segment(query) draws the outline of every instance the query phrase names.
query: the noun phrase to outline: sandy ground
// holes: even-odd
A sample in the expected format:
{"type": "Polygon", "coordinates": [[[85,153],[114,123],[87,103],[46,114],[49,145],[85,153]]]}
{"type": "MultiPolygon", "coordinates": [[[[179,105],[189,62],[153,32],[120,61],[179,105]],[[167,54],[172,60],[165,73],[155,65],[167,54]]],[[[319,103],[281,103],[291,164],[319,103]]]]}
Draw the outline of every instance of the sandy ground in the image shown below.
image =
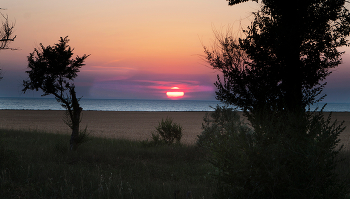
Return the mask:
{"type": "MultiPolygon", "coordinates": [[[[112,138],[124,138],[136,140],[142,140],[151,139],[151,133],[155,131],[155,128],[162,119],[163,118],[169,117],[173,118],[173,122],[180,124],[183,128],[183,132],[182,143],[195,143],[197,135],[201,133],[201,126],[205,112],[127,112],[105,111],[83,111],[81,129],[87,126],[89,134],[96,136],[112,138]]],[[[70,134],[70,128],[62,121],[65,115],[65,111],[58,111],[46,110],[42,111],[36,110],[0,110],[0,128],[13,129],[22,129],[41,130],[56,133],[65,133],[70,134]]]]}
{"type": "MultiPolygon", "coordinates": [[[[188,144],[195,143],[197,137],[201,132],[201,128],[205,112],[127,112],[105,111],[83,111],[83,116],[81,126],[83,128],[87,125],[89,133],[94,136],[113,138],[125,138],[135,140],[145,140],[151,138],[151,133],[154,132],[155,128],[162,119],[163,118],[169,117],[173,118],[173,121],[180,124],[183,128],[183,133],[182,142],[188,144]]],[[[43,111],[35,110],[0,110],[0,128],[13,129],[38,130],[56,133],[63,133],[70,134],[70,130],[68,126],[64,124],[63,119],[66,111],[57,111],[47,110],[43,111]]],[[[332,119],[336,119],[339,121],[345,121],[344,125],[349,127],[342,133],[340,137],[343,143],[347,145],[350,141],[350,112],[338,112],[333,114],[332,119]]]]}

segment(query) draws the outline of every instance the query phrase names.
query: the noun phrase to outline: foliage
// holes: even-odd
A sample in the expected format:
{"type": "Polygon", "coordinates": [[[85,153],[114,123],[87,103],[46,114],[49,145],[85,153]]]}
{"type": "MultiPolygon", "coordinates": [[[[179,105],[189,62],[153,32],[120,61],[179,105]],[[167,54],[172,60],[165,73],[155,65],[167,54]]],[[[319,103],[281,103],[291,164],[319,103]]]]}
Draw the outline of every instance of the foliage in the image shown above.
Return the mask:
{"type": "Polygon", "coordinates": [[[159,146],[167,143],[162,139],[161,138],[159,134],[152,133],[151,136],[152,140],[150,142],[148,139],[145,141],[143,141],[143,142],[145,146],[159,146]]]}
{"type": "Polygon", "coordinates": [[[65,122],[72,130],[72,133],[70,141],[71,146],[71,150],[76,150],[79,140],[79,126],[82,109],[79,104],[80,98],[76,98],[75,86],[73,82],[75,78],[76,78],[80,68],[86,64],[82,64],[89,55],[78,56],[74,59],[72,59],[73,53],[73,49],[67,44],[69,41],[68,37],[62,38],[61,36],[59,43],[54,46],[49,46],[45,47],[40,43],[41,51],[35,48],[33,53],[28,56],[28,68],[31,69],[25,72],[30,76],[28,80],[23,81],[23,85],[24,87],[22,91],[25,92],[29,89],[38,91],[39,89],[44,92],[43,96],[50,95],[54,95],[56,99],[67,111],[67,115],[69,115],[69,120],[65,122]]]}
{"type": "Polygon", "coordinates": [[[173,141],[176,141],[176,143],[180,143],[180,142],[182,135],[182,130],[183,130],[181,125],[176,123],[173,123],[173,119],[167,117],[164,121],[162,118],[162,120],[156,128],[156,133],[158,134],[153,134],[152,132],[152,137],[153,141],[157,143],[164,142],[167,144],[171,144],[175,142],[173,141]],[[161,141],[160,139],[161,137],[161,141]]]}
{"type": "Polygon", "coordinates": [[[55,44],[55,46],[48,46],[46,47],[40,44],[41,50],[35,48],[33,53],[28,56],[28,67],[30,70],[25,72],[29,75],[29,80],[23,82],[24,87],[23,91],[32,90],[38,91],[40,89],[44,92],[43,96],[49,95],[51,94],[55,96],[57,100],[60,100],[64,105],[69,107],[69,103],[65,103],[67,100],[64,98],[70,93],[64,93],[71,90],[74,86],[73,82],[76,77],[79,70],[83,65],[84,60],[89,56],[84,54],[82,57],[77,56],[75,59],[71,59],[73,55],[73,49],[67,44],[69,41],[68,37],[63,38],[61,37],[58,44],[55,44]]]}
{"type": "Polygon", "coordinates": [[[214,112],[206,113],[204,119],[203,117],[204,122],[202,125],[203,130],[201,134],[196,137],[198,137],[197,141],[197,145],[201,147],[208,148],[219,146],[222,147],[229,147],[230,143],[227,142],[229,137],[233,135],[237,135],[241,133],[238,132],[246,132],[242,134],[251,134],[252,130],[245,124],[241,122],[239,114],[231,108],[226,107],[222,107],[217,105],[214,112]]]}
{"type": "Polygon", "coordinates": [[[336,157],[342,147],[338,147],[339,140],[338,137],[339,133],[343,131],[342,125],[336,125],[337,121],[331,122],[331,116],[325,119],[323,112],[309,112],[306,121],[306,128],[307,132],[294,132],[295,128],[282,128],[280,127],[288,124],[284,121],[280,120],[265,127],[263,131],[252,131],[247,125],[242,123],[238,114],[230,109],[222,107],[217,107],[214,113],[211,113],[211,121],[207,116],[204,119],[203,131],[198,140],[198,144],[209,151],[209,160],[216,168],[216,175],[219,182],[216,197],[221,198],[344,198],[346,191],[344,184],[339,179],[335,173],[336,163],[336,157]],[[282,133],[280,129],[284,130],[282,133]]]}
{"type": "MultiPolygon", "coordinates": [[[[258,106],[262,106],[262,102],[277,111],[286,110],[291,111],[304,109],[309,104],[314,102],[317,95],[323,86],[320,82],[324,80],[330,73],[329,69],[336,67],[341,61],[341,53],[336,48],[348,45],[347,37],[350,31],[350,14],[345,5],[346,0],[300,0],[287,4],[282,1],[264,0],[260,11],[254,12],[255,19],[245,32],[246,37],[237,40],[231,37],[219,38],[219,47],[213,51],[205,49],[207,59],[211,66],[223,72],[223,81],[219,78],[216,84],[218,88],[217,98],[249,111],[254,110],[258,106]]],[[[231,6],[248,0],[229,0],[231,6]]]]}
{"type": "MultiPolygon", "coordinates": [[[[212,163],[220,168],[219,179],[223,183],[220,187],[223,195],[227,194],[232,196],[233,192],[243,198],[289,198],[339,198],[344,193],[334,176],[333,169],[336,164],[335,159],[338,152],[338,136],[343,128],[330,122],[330,118],[324,119],[322,113],[312,113],[305,111],[308,106],[323,99],[324,96],[319,97],[325,85],[324,81],[330,73],[330,69],[337,67],[341,62],[342,53],[337,48],[349,45],[347,38],[350,32],[350,13],[345,4],[346,0],[299,0],[289,3],[273,0],[262,0],[261,5],[261,10],[253,13],[254,19],[249,27],[244,32],[246,37],[236,39],[232,37],[217,37],[219,45],[215,46],[212,50],[205,48],[206,59],[213,68],[222,72],[215,84],[218,89],[216,93],[218,99],[228,104],[236,106],[242,110],[254,129],[254,133],[240,136],[236,135],[239,130],[231,130],[232,136],[227,137],[227,143],[235,144],[242,149],[226,150],[218,145],[218,149],[212,148],[213,156],[212,163]]],[[[228,5],[235,5],[249,0],[230,0],[228,5]]]]}

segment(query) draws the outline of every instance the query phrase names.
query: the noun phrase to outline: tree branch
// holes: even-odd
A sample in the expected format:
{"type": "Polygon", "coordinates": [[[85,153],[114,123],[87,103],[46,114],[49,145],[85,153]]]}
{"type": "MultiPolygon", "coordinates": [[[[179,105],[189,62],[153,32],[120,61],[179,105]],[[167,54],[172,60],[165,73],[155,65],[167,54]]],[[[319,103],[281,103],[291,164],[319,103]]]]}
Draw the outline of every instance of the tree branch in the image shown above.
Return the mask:
{"type": "Polygon", "coordinates": [[[0,13],[3,18],[6,21],[2,22],[2,26],[0,32],[0,50],[5,49],[17,50],[13,48],[9,48],[8,45],[11,41],[12,43],[16,37],[16,35],[12,38],[10,37],[14,34],[13,33],[14,24],[10,24],[8,18],[8,16],[1,13],[0,13]]]}
{"type": "Polygon", "coordinates": [[[10,39],[0,39],[0,42],[5,41],[15,41],[13,40],[17,37],[16,36],[15,34],[14,38],[10,39]]]}

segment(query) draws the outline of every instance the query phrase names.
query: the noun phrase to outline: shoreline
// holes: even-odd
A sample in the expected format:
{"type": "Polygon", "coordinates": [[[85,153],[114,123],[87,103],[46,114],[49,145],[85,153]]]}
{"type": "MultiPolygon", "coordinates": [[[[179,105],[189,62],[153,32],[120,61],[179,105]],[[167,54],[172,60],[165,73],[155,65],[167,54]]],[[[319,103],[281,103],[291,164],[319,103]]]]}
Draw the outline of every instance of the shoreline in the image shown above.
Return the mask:
{"type": "MultiPolygon", "coordinates": [[[[145,110],[141,111],[135,110],[137,111],[121,110],[87,110],[83,109],[83,112],[213,112],[214,110],[213,108],[213,111],[201,110],[203,111],[182,111],[184,110],[178,111],[174,111],[170,110],[162,111],[156,110],[158,111],[149,111],[145,110]]],[[[0,113],[2,111],[67,111],[65,110],[45,109],[0,109],[0,113]]],[[[350,115],[350,111],[323,111],[323,113],[349,113],[350,115]]],[[[244,111],[237,110],[237,112],[242,112],[244,111]]],[[[315,112],[319,112],[321,111],[317,111],[315,112]]]]}
{"type": "MultiPolygon", "coordinates": [[[[122,138],[134,140],[142,140],[151,139],[151,133],[155,131],[155,128],[161,120],[167,117],[173,118],[173,122],[180,124],[183,128],[183,136],[180,142],[187,144],[192,144],[196,142],[197,137],[202,131],[203,118],[208,111],[96,111],[85,110],[82,114],[82,121],[80,125],[81,131],[87,126],[88,133],[94,136],[110,138],[122,138]]],[[[0,112],[0,128],[4,129],[27,130],[34,130],[43,131],[51,133],[60,133],[69,134],[71,133],[69,128],[63,121],[66,110],[1,110],[0,112]]],[[[350,138],[350,112],[332,112],[332,121],[337,120],[339,123],[344,120],[344,124],[347,128],[340,134],[341,143],[348,145],[350,138]]],[[[327,115],[331,112],[323,112],[327,115]]]]}

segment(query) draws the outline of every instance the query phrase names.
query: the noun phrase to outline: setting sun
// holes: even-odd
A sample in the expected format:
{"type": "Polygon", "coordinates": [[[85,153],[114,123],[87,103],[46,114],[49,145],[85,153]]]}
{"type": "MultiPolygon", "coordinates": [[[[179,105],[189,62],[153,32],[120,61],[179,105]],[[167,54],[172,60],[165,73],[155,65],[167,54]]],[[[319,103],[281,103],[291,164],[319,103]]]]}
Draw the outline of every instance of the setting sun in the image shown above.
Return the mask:
{"type": "Polygon", "coordinates": [[[180,98],[184,96],[184,92],[180,91],[179,92],[179,88],[177,87],[172,87],[171,90],[176,90],[178,91],[170,91],[166,93],[167,97],[172,98],[180,98]]]}

